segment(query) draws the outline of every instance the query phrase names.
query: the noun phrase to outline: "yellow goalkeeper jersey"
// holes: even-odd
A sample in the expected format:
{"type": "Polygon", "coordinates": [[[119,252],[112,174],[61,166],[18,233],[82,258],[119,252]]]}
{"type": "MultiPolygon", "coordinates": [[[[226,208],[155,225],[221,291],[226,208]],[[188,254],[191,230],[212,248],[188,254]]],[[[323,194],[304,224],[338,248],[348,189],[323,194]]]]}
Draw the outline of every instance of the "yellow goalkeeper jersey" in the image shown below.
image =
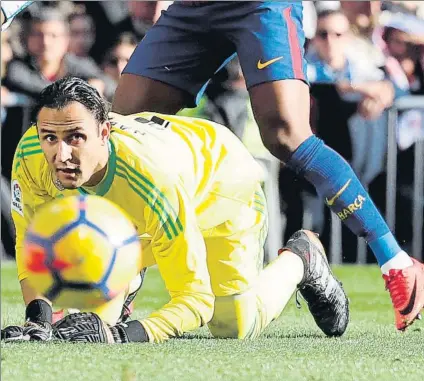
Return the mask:
{"type": "Polygon", "coordinates": [[[27,274],[22,256],[23,239],[27,226],[38,206],[52,199],[80,193],[100,195],[116,203],[127,212],[135,224],[142,243],[144,268],[157,264],[171,298],[169,303],[142,321],[152,341],[161,341],[194,329],[206,323],[212,316],[214,300],[207,267],[204,237],[209,236],[215,227],[237,215],[242,206],[249,203],[262,177],[262,169],[238,139],[225,127],[206,120],[149,113],[142,113],[130,116],[123,116],[111,113],[112,129],[110,140],[110,153],[107,172],[102,181],[96,187],[65,190],[53,182],[53,175],[42,152],[35,125],[28,129],[20,141],[15,155],[12,172],[12,214],[16,228],[16,254],[19,280],[26,278],[27,274]]]}

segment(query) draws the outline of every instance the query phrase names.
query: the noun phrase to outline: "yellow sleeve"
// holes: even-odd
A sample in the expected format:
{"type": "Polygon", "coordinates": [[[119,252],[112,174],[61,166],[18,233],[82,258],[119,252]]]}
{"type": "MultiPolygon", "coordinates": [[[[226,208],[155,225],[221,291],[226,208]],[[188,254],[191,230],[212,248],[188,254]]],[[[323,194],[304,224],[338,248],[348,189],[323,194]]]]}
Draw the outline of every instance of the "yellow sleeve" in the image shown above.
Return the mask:
{"type": "Polygon", "coordinates": [[[27,277],[27,273],[22,250],[26,230],[31,220],[37,206],[46,202],[49,197],[45,191],[43,191],[37,186],[26,165],[26,160],[21,157],[17,154],[14,159],[12,171],[11,192],[11,212],[15,227],[16,235],[16,247],[15,245],[18,276],[19,282],[27,277]]]}
{"type": "Polygon", "coordinates": [[[163,192],[166,199],[156,198],[156,204],[160,203],[167,204],[172,213],[161,213],[167,216],[166,223],[161,222],[159,217],[155,221],[157,228],[152,240],[152,251],[160,272],[171,298],[170,302],[157,311],[153,312],[149,317],[141,321],[148,334],[150,342],[161,342],[173,337],[180,336],[184,333],[196,329],[209,322],[212,317],[214,305],[214,298],[211,288],[206,259],[206,250],[204,240],[196,221],[195,212],[184,190],[174,187],[163,192]]]}

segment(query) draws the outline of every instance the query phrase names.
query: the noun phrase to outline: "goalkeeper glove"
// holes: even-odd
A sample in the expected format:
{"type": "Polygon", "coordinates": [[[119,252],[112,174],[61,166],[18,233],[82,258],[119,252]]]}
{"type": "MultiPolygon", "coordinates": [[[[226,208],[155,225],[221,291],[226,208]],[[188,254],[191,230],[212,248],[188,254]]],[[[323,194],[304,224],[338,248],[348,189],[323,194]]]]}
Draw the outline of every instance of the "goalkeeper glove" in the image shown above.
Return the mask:
{"type": "Polygon", "coordinates": [[[54,337],[60,340],[74,342],[103,343],[110,343],[149,342],[147,334],[142,324],[138,321],[131,321],[127,323],[121,323],[114,326],[110,326],[101,320],[99,316],[94,313],[84,312],[69,315],[53,325],[53,333],[54,337]]]}
{"type": "Polygon", "coordinates": [[[52,328],[51,324],[52,318],[52,307],[45,301],[40,299],[36,299],[31,301],[26,308],[26,323],[22,326],[9,326],[1,330],[1,340],[10,341],[49,341],[52,337],[52,328]]]}

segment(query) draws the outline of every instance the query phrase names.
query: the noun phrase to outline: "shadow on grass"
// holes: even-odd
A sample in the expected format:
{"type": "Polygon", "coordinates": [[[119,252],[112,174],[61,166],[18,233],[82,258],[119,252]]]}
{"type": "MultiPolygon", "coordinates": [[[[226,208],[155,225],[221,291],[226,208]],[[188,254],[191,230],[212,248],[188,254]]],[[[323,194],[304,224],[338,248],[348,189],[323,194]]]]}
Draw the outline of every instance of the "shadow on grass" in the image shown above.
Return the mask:
{"type": "Polygon", "coordinates": [[[311,332],[300,332],[296,333],[265,333],[259,337],[266,339],[300,339],[298,338],[307,339],[333,339],[335,338],[328,337],[321,333],[311,332]]]}
{"type": "MultiPolygon", "coordinates": [[[[339,339],[332,337],[328,337],[321,333],[313,332],[286,333],[271,332],[269,333],[264,333],[259,336],[258,339],[297,339],[301,338],[306,339],[339,339]]],[[[233,338],[215,338],[210,334],[201,333],[203,334],[188,333],[175,339],[180,340],[211,340],[209,339],[218,340],[240,340],[233,338]]]]}
{"type": "MultiPolygon", "coordinates": [[[[272,339],[322,339],[329,340],[340,339],[340,337],[328,337],[321,333],[317,332],[292,332],[288,333],[276,332],[265,332],[257,338],[261,340],[272,339]]],[[[2,340],[2,345],[19,345],[33,343],[36,345],[62,345],[66,343],[68,344],[97,345],[110,345],[105,343],[94,343],[72,342],[54,339],[50,341],[28,341],[20,340],[6,342],[2,340]]],[[[240,339],[232,338],[216,338],[206,331],[201,333],[187,333],[182,336],[173,338],[173,340],[233,340],[237,341],[240,339]]],[[[420,331],[420,329],[416,329],[416,331],[420,331]]]]}

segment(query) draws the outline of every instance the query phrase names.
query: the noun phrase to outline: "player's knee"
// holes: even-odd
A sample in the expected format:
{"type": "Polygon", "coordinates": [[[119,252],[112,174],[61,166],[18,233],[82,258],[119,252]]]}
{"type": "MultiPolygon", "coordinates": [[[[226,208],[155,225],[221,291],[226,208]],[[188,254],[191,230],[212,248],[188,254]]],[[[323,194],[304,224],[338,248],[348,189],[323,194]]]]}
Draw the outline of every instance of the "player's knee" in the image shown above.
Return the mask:
{"type": "Polygon", "coordinates": [[[298,132],[300,129],[295,127],[297,124],[293,121],[276,112],[264,116],[260,118],[257,117],[257,121],[264,146],[275,156],[281,160],[285,161],[289,159],[291,155],[304,139],[300,139],[298,132]]]}
{"type": "MultiPolygon", "coordinates": [[[[309,99],[306,95],[299,97],[299,102],[294,103],[285,99],[290,95],[284,93],[284,97],[275,95],[275,91],[268,86],[262,88],[260,86],[251,90],[252,104],[256,121],[259,127],[262,139],[265,146],[273,155],[284,161],[288,160],[293,152],[298,148],[300,144],[308,138],[312,133],[309,121],[309,99]],[[269,103],[262,101],[268,92],[274,94],[274,98],[271,97],[269,103]]],[[[298,83],[293,83],[290,85],[298,85],[298,83]]],[[[295,90],[294,94],[298,94],[295,90]]]]}
{"type": "Polygon", "coordinates": [[[216,297],[215,302],[215,308],[213,316],[208,325],[211,334],[216,338],[250,339],[255,337],[260,333],[257,324],[257,316],[258,314],[254,298],[241,294],[243,295],[239,295],[220,297],[216,297]]]}

